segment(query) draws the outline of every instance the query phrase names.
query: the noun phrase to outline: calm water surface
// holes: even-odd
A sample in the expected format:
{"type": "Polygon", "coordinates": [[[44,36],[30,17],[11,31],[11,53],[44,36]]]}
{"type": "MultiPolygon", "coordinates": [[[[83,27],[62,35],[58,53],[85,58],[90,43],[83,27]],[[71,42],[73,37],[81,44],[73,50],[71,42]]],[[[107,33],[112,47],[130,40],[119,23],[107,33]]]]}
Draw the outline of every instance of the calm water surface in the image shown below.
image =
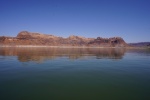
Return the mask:
{"type": "Polygon", "coordinates": [[[150,100],[150,49],[134,49],[130,50],[124,49],[115,49],[107,48],[109,49],[91,48],[44,48],[0,48],[0,100],[150,100]]]}

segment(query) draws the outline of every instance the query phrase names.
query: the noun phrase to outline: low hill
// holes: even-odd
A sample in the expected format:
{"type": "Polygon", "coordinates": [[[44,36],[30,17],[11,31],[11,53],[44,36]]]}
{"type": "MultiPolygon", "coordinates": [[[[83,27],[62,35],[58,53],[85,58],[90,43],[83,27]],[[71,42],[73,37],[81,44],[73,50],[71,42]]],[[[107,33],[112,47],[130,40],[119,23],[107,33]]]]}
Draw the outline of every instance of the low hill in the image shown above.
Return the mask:
{"type": "Polygon", "coordinates": [[[131,43],[127,44],[130,46],[139,47],[150,47],[150,42],[140,42],[138,43],[131,43]]]}
{"type": "Polygon", "coordinates": [[[13,46],[18,45],[33,45],[56,46],[94,46],[111,47],[124,47],[128,46],[126,42],[120,37],[104,38],[99,37],[95,38],[88,38],[77,36],[73,36],[75,35],[70,36],[67,38],[60,37],[52,35],[36,33],[25,31],[23,31],[19,33],[18,34],[16,37],[12,37],[0,36],[0,45],[15,45],[13,46]]]}

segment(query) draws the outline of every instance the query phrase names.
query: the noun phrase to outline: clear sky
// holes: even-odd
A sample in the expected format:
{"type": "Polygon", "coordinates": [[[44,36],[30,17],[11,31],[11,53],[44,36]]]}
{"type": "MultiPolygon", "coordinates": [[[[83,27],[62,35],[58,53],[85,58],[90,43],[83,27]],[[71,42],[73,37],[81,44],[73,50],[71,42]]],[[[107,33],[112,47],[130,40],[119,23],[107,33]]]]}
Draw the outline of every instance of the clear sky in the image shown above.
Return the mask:
{"type": "Polygon", "coordinates": [[[150,41],[150,0],[0,0],[0,36],[17,36],[18,32],[26,30],[26,31],[43,33],[50,34],[58,36],[67,37],[71,35],[77,35],[87,37],[102,37],[107,38],[117,36],[124,38],[127,43],[136,42],[145,42],[150,41]]]}

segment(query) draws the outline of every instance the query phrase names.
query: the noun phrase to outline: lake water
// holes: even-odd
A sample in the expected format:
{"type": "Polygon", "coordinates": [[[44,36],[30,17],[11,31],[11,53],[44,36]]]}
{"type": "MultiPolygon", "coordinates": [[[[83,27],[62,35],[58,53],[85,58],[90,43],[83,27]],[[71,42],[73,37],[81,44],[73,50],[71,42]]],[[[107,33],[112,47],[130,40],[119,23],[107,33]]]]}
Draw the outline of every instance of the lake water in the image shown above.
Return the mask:
{"type": "Polygon", "coordinates": [[[138,49],[104,48],[44,48],[18,48],[0,48],[0,100],[150,100],[150,49],[138,49]]]}

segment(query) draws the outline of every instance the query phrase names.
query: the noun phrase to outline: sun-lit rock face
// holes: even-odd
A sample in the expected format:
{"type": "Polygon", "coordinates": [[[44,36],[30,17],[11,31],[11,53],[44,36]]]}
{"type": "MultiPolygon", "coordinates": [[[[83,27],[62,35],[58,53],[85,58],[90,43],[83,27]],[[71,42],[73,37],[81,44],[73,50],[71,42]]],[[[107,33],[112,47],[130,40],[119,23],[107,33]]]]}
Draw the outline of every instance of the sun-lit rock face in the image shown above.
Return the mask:
{"type": "Polygon", "coordinates": [[[44,38],[58,38],[58,37],[51,35],[44,34],[36,33],[32,33],[27,31],[23,31],[19,33],[18,32],[17,38],[24,39],[31,39],[44,38]]]}
{"type": "Polygon", "coordinates": [[[73,36],[75,35],[70,36],[67,38],[60,37],[52,35],[36,33],[34,33],[26,31],[23,31],[19,33],[18,34],[16,37],[9,37],[1,36],[0,39],[0,44],[3,45],[40,45],[57,46],[94,46],[111,47],[124,47],[128,46],[124,40],[120,37],[106,38],[96,37],[98,38],[87,38],[79,36],[73,36]]]}
{"type": "Polygon", "coordinates": [[[123,47],[123,46],[127,46],[126,42],[120,37],[106,38],[97,37],[97,39],[93,39],[95,40],[89,42],[90,45],[98,45],[106,47],[107,45],[107,47],[112,46],[110,47],[114,46],[112,47],[116,46],[123,47]]]}

